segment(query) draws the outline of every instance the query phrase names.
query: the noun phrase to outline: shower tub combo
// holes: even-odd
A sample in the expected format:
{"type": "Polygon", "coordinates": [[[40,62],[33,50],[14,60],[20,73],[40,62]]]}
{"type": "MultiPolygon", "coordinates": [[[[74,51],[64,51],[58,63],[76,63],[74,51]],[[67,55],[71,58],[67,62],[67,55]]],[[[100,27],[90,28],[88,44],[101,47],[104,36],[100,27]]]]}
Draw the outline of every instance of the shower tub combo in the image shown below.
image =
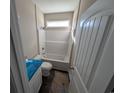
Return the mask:
{"type": "MultiPolygon", "coordinates": [[[[56,56],[58,55],[49,54],[45,53],[44,55],[40,54],[41,55],[37,55],[37,59],[41,59],[45,61],[45,62],[49,62],[53,65],[53,69],[61,70],[64,71],[68,71],[69,69],[69,57],[59,56],[61,55],[56,56]]],[[[36,57],[35,56],[35,58],[36,58],[36,57]]]]}

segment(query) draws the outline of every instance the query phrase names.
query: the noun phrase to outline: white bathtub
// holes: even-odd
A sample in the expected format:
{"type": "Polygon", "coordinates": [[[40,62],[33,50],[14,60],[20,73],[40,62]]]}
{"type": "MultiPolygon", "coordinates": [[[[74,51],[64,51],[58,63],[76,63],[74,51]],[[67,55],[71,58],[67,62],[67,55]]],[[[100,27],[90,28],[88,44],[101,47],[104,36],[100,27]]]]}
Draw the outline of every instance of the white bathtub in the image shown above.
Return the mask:
{"type": "Polygon", "coordinates": [[[65,61],[65,56],[62,55],[50,54],[47,53],[46,55],[48,59],[58,60],[63,61],[65,61]]]}
{"type": "Polygon", "coordinates": [[[46,62],[50,62],[53,66],[53,68],[58,70],[67,71],[69,70],[69,58],[67,57],[62,56],[58,55],[46,54],[44,56],[40,55],[35,56],[34,59],[41,59],[45,61],[46,62]]]}
{"type": "Polygon", "coordinates": [[[52,64],[54,69],[63,70],[64,71],[68,71],[69,67],[69,58],[64,56],[59,55],[47,54],[43,57],[42,58],[43,60],[51,63],[52,64]]]}

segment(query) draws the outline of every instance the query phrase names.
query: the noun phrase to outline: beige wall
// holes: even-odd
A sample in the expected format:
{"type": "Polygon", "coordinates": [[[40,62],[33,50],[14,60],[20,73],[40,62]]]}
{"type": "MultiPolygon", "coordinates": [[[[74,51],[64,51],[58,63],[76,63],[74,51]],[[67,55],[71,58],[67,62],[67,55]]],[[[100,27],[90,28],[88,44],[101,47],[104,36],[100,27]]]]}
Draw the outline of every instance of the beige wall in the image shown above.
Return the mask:
{"type": "Polygon", "coordinates": [[[36,10],[37,22],[37,26],[40,27],[44,27],[44,14],[43,13],[38,6],[36,6],[36,10]]]}
{"type": "Polygon", "coordinates": [[[17,12],[19,25],[20,29],[20,33],[21,37],[22,45],[25,58],[28,57],[26,58],[30,58],[34,56],[38,53],[37,38],[36,26],[35,15],[35,6],[32,1],[33,0],[15,0],[16,4],[16,8],[17,12]]]}
{"type": "Polygon", "coordinates": [[[79,16],[80,18],[81,14],[85,12],[96,0],[80,0],[80,11],[79,9],[80,13],[79,11],[79,16]]]}

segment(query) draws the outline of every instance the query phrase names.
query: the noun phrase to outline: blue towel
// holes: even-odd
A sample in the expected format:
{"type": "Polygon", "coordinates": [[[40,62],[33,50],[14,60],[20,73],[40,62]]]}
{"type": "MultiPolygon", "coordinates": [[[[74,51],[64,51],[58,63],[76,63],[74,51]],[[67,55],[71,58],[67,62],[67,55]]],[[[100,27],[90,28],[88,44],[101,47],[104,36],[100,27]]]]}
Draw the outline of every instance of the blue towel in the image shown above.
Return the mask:
{"type": "Polygon", "coordinates": [[[25,64],[26,62],[26,68],[27,72],[28,80],[32,80],[31,79],[37,70],[43,62],[43,60],[30,59],[26,60],[25,64]]]}

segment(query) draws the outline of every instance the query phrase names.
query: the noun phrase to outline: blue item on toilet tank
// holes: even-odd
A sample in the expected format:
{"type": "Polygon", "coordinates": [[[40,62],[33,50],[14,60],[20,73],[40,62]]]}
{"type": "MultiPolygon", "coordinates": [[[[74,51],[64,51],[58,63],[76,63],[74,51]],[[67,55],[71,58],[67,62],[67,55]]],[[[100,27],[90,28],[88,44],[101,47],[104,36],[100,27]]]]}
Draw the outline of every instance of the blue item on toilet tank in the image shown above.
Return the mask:
{"type": "Polygon", "coordinates": [[[25,62],[26,64],[26,68],[27,72],[28,80],[32,80],[31,79],[37,70],[43,62],[43,60],[29,59],[28,58],[25,62]]]}

